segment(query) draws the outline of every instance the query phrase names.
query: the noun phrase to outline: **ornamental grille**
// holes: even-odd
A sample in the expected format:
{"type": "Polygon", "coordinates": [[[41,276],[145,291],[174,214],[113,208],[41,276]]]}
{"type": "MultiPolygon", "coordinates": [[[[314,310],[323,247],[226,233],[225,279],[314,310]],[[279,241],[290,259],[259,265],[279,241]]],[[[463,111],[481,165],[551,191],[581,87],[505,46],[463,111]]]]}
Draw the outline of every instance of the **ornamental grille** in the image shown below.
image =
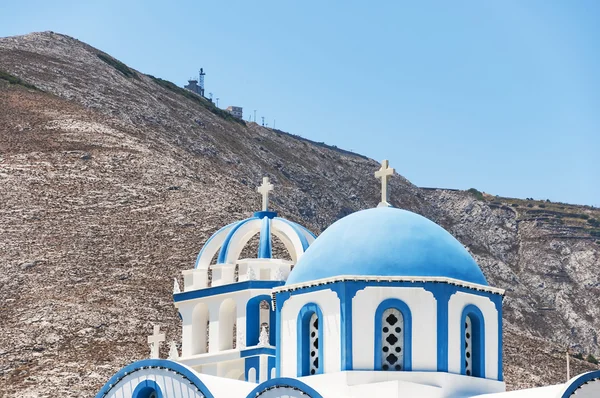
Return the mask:
{"type": "Polygon", "coordinates": [[[381,336],[382,340],[381,367],[382,370],[397,371],[403,370],[404,344],[404,321],[402,313],[398,309],[392,308],[388,308],[383,312],[382,319],[382,325],[381,336]]]}
{"type": "Polygon", "coordinates": [[[310,354],[309,361],[310,366],[309,367],[310,375],[318,374],[320,364],[319,361],[319,329],[319,320],[317,314],[313,313],[310,319],[309,330],[310,335],[309,342],[309,350],[310,354]]]}
{"type": "Polygon", "coordinates": [[[472,352],[472,324],[470,316],[467,316],[465,320],[465,326],[464,330],[465,336],[465,348],[464,346],[465,354],[465,374],[469,376],[472,374],[472,367],[473,363],[472,352]]]}

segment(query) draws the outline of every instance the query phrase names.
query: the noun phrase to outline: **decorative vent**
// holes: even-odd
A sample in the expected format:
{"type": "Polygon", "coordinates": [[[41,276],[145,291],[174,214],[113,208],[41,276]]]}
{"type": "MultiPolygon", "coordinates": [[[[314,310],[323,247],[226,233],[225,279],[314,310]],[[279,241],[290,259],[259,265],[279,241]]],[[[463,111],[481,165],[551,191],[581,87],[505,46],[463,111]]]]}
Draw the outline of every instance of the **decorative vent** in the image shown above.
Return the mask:
{"type": "Polygon", "coordinates": [[[472,324],[470,316],[467,316],[465,320],[465,327],[464,331],[465,335],[465,348],[464,346],[465,354],[465,373],[468,377],[472,375],[473,366],[472,349],[473,348],[472,343],[472,324]]]}
{"type": "Polygon", "coordinates": [[[383,312],[382,319],[382,327],[381,334],[382,342],[381,369],[391,371],[399,371],[403,370],[404,344],[404,320],[401,312],[394,308],[389,308],[383,312]]]}
{"type": "Polygon", "coordinates": [[[309,337],[310,347],[309,345],[310,356],[309,363],[310,365],[309,370],[311,375],[317,374],[319,370],[320,363],[319,352],[319,320],[317,314],[313,313],[310,319],[309,333],[310,333],[309,337]]]}

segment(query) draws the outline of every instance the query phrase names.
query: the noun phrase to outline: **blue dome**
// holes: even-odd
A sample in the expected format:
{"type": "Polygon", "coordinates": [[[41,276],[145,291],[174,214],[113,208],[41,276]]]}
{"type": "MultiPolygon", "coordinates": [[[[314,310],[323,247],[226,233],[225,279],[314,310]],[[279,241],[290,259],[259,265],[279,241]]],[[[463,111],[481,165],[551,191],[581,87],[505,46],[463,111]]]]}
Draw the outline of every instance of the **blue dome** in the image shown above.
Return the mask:
{"type": "Polygon", "coordinates": [[[356,212],[337,221],[324,231],[311,245],[299,260],[287,279],[287,285],[306,282],[324,278],[346,275],[373,276],[428,277],[446,277],[487,286],[487,281],[478,265],[465,248],[451,234],[435,223],[420,215],[407,211],[390,207],[381,207],[356,212]]]}

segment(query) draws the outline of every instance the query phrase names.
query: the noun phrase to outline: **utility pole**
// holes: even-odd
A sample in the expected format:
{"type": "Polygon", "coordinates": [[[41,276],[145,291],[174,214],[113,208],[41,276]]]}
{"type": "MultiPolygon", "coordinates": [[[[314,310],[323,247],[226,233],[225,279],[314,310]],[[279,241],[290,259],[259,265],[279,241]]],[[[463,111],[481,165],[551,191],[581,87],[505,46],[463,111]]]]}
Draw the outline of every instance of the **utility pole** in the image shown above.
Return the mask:
{"type": "Polygon", "coordinates": [[[262,126],[264,126],[265,125],[264,120],[264,116],[261,117],[262,121],[262,126]]]}
{"type": "Polygon", "coordinates": [[[218,108],[219,104],[219,99],[217,96],[216,101],[216,105],[218,108]]]}
{"type": "Polygon", "coordinates": [[[276,119],[274,119],[273,125],[273,129],[275,129],[276,123],[276,119]]]}
{"type": "Polygon", "coordinates": [[[257,110],[254,110],[254,121],[256,124],[256,114],[257,110]]]}

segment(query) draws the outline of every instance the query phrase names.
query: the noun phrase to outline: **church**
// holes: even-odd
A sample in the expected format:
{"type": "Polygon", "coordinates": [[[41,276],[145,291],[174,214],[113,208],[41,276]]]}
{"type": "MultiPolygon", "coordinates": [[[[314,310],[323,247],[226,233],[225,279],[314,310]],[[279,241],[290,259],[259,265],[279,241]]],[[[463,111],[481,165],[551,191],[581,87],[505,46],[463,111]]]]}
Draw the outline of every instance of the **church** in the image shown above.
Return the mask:
{"type": "Polygon", "coordinates": [[[420,215],[388,205],[387,184],[394,171],[385,160],[374,176],[381,179],[381,201],[377,208],[361,210],[336,221],[317,237],[305,227],[281,217],[267,206],[273,186],[266,177],[258,190],[263,196],[262,209],[246,219],[224,226],[205,242],[192,269],[183,271],[183,289],[175,278],[173,300],[182,322],[181,349],[172,341],[167,359],[159,358],[159,345],[166,339],[157,326],[149,338],[150,358],[131,363],[116,373],[99,391],[95,398],[306,398],[352,397],[511,398],[600,398],[600,371],[578,375],[564,384],[507,392],[503,381],[502,308],[504,290],[489,285],[479,266],[463,245],[439,225],[420,215]],[[259,237],[256,258],[241,258],[250,240],[259,237]],[[275,257],[273,236],[282,243],[288,255],[285,259],[275,257]]]}

